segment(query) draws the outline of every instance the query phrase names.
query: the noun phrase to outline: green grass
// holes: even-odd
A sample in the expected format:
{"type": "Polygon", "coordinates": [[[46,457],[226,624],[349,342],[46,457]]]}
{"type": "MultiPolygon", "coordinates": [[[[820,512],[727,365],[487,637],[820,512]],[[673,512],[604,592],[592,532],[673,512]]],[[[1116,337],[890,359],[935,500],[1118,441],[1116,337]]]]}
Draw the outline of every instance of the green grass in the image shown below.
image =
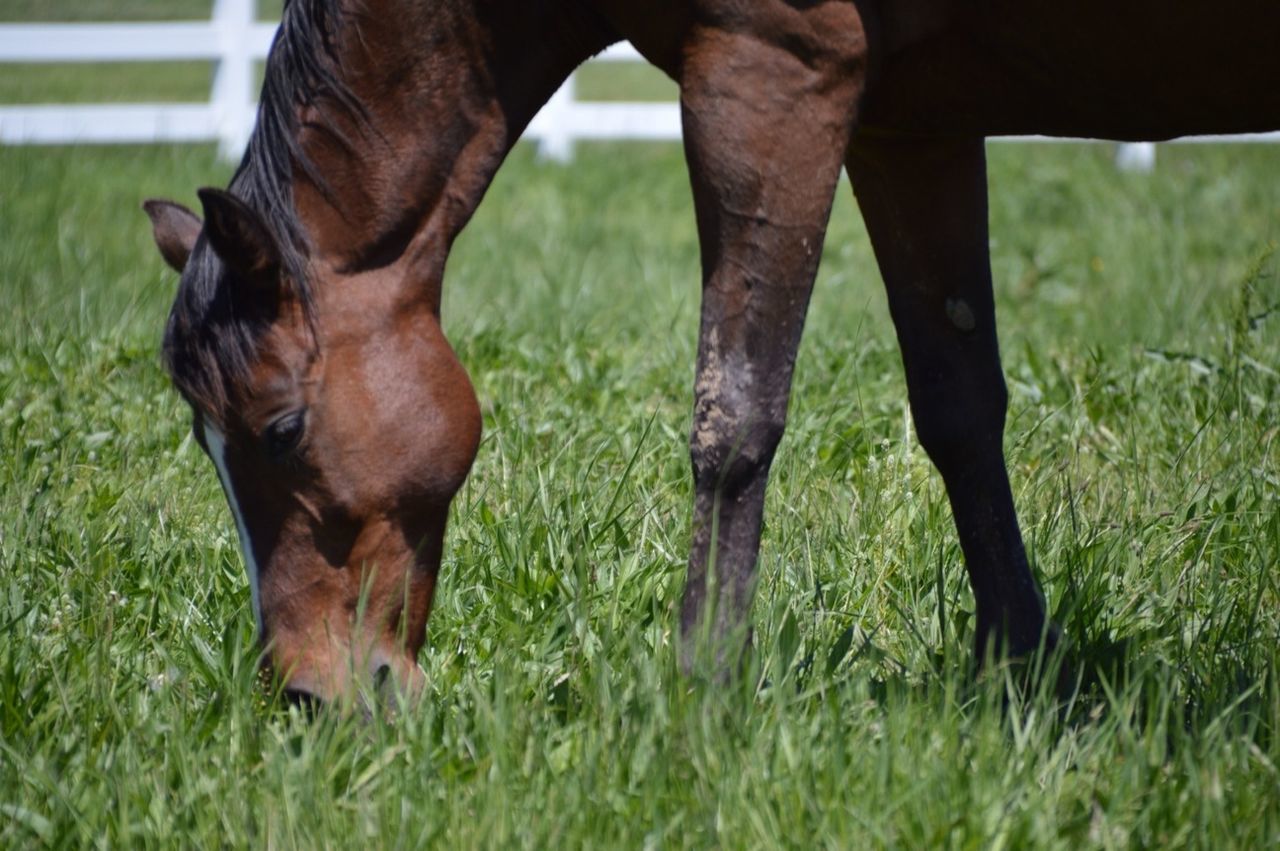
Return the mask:
{"type": "MultiPolygon", "coordinates": [[[[0,0],[0,21],[47,22],[144,21],[197,20],[208,19],[213,3],[209,0],[0,0]]],[[[258,20],[275,20],[279,18],[284,0],[257,0],[258,20]]]]}
{"type": "Polygon", "coordinates": [[[627,62],[623,63],[588,63],[579,70],[575,78],[577,98],[586,101],[674,101],[678,99],[678,89],[676,84],[659,70],[647,64],[627,62]]]}
{"type": "Polygon", "coordinates": [[[446,284],[445,327],[477,384],[487,431],[476,468],[456,502],[425,664],[432,690],[418,713],[370,726],[329,716],[314,723],[266,706],[254,682],[250,600],[232,525],[211,467],[188,436],[188,417],[160,371],[156,346],[175,281],[156,257],[138,201],[159,194],[192,203],[195,187],[228,178],[209,148],[0,149],[0,287],[7,311],[0,338],[0,845],[499,847],[1264,847],[1280,841],[1280,691],[1276,681],[1280,625],[1280,310],[1275,256],[1279,151],[1267,148],[1163,148],[1154,176],[1117,174],[1104,146],[991,147],[993,246],[1005,364],[1013,396],[1006,450],[1035,568],[1091,682],[1063,713],[1038,696],[1018,712],[1001,711],[999,683],[967,680],[972,604],[940,483],[909,429],[900,365],[870,251],[846,184],[841,189],[797,373],[790,427],[774,469],[756,608],[756,669],[769,686],[708,693],[675,676],[671,641],[688,537],[688,429],[698,297],[697,247],[679,146],[581,146],[572,167],[545,165],[518,149],[455,250],[446,284]]]}
{"type": "Polygon", "coordinates": [[[160,63],[91,63],[79,65],[11,64],[4,66],[0,81],[0,104],[83,103],[127,102],[132,103],[208,102],[213,74],[213,63],[164,62],[160,63]]]}

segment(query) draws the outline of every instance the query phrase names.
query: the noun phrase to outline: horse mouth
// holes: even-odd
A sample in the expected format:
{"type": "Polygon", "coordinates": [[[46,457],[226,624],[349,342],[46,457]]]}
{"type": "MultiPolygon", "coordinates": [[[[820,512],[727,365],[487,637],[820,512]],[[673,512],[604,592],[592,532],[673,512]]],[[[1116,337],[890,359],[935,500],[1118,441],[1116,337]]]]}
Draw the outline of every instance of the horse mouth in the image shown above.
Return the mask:
{"type": "Polygon", "coordinates": [[[362,685],[351,691],[332,697],[327,697],[299,685],[285,685],[279,692],[280,705],[286,709],[296,709],[307,721],[315,721],[319,716],[332,710],[341,713],[353,711],[366,720],[378,717],[389,719],[404,711],[411,709],[416,705],[424,689],[425,673],[415,664],[409,679],[399,678],[390,664],[381,664],[362,685]]]}
{"type": "Polygon", "coordinates": [[[282,704],[287,708],[296,708],[304,718],[313,722],[320,714],[326,706],[326,701],[322,698],[305,690],[289,688],[285,688],[281,693],[282,704]]]}

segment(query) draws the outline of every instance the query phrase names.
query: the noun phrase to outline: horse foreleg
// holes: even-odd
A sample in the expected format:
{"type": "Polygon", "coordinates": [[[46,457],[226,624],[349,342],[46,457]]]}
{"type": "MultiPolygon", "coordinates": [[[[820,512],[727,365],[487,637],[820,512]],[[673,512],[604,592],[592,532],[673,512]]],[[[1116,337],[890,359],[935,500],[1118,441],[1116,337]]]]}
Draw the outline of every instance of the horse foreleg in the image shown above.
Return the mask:
{"type": "MultiPolygon", "coordinates": [[[[760,3],[762,35],[752,31],[753,22],[735,19],[733,28],[705,25],[695,29],[686,43],[680,81],[685,141],[702,252],[703,296],[690,446],[695,488],[692,544],[681,616],[681,663],[686,672],[709,665],[720,680],[732,675],[749,636],[747,624],[753,592],[768,470],[784,428],[793,367],[836,185],[863,80],[865,44],[853,4],[828,4],[797,10],[784,3],[760,3]],[[789,40],[784,31],[789,24],[800,34],[789,40]]],[[[740,4],[730,4],[737,14],[751,16],[740,4]]]]}
{"type": "Polygon", "coordinates": [[[935,141],[858,138],[851,147],[848,168],[882,274],[906,372],[910,404],[919,440],[942,476],[949,496],[976,603],[976,648],[980,664],[988,653],[1021,656],[1035,651],[1047,629],[1043,598],[1029,569],[1008,480],[1002,445],[1008,395],[999,359],[988,245],[987,194],[983,139],[935,141]]]}

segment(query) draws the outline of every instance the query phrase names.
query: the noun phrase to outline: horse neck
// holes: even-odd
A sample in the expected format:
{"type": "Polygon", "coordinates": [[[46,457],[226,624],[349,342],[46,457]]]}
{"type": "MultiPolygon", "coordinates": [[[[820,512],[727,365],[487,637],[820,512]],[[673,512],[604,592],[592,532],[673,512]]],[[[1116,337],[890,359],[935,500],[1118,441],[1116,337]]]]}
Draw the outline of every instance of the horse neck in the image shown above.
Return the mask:
{"type": "Polygon", "coordinates": [[[437,309],[445,259],[452,242],[474,212],[497,169],[530,120],[580,62],[615,39],[607,29],[573,0],[477,0],[431,4],[410,0],[351,0],[336,26],[334,68],[363,115],[330,98],[300,110],[298,143],[324,187],[295,167],[293,198],[313,248],[313,260],[340,275],[399,265],[420,283],[437,309]]]}

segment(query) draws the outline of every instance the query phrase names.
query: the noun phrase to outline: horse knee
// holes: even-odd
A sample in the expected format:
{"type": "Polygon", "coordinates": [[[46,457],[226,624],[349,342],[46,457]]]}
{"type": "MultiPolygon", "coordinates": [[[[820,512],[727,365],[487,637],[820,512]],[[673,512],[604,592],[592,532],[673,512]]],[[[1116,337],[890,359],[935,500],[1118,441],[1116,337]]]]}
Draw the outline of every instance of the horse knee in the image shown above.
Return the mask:
{"type": "Polygon", "coordinates": [[[696,488],[701,492],[712,490],[723,493],[733,494],[766,476],[785,429],[785,415],[772,411],[765,405],[726,406],[710,400],[699,400],[690,439],[690,452],[696,488]]]}
{"type": "Polygon", "coordinates": [[[967,382],[951,378],[912,387],[911,404],[918,440],[944,477],[970,469],[983,463],[992,452],[1002,453],[1003,434],[1008,402],[1008,391],[1002,376],[997,374],[980,382],[967,382]]]}

